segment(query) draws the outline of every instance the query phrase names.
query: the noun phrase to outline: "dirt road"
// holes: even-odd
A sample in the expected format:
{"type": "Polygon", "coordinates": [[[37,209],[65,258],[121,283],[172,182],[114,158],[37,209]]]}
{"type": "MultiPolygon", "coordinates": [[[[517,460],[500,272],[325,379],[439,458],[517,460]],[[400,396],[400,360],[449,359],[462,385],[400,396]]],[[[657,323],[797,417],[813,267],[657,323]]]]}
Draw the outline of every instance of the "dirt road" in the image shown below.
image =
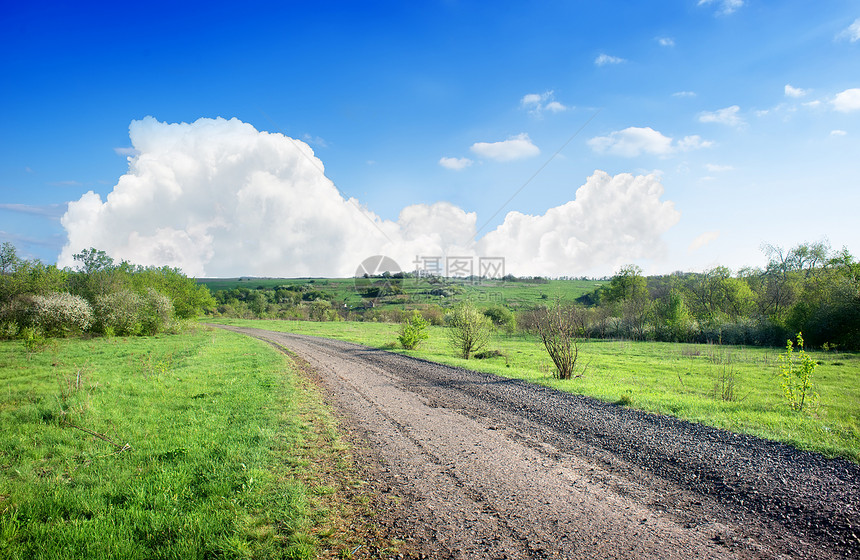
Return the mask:
{"type": "Polygon", "coordinates": [[[388,518],[398,531],[413,538],[416,548],[436,558],[860,558],[860,466],[841,460],[829,460],[782,445],[633,410],[516,381],[448,367],[343,342],[274,332],[230,327],[295,352],[318,372],[345,418],[370,444],[377,464],[372,470],[382,491],[400,497],[400,507],[388,518]]]}

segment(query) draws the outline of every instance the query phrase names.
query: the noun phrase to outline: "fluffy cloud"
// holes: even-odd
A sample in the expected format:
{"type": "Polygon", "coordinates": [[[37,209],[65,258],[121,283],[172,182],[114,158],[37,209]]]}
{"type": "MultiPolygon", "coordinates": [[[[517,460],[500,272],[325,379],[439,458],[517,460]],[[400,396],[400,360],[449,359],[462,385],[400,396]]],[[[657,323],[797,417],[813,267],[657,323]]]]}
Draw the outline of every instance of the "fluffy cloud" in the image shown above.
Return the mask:
{"type": "Polygon", "coordinates": [[[525,132],[509,138],[503,141],[489,143],[485,142],[478,142],[472,145],[470,149],[474,153],[482,157],[499,161],[511,161],[535,156],[540,153],[539,148],[533,144],[529,137],[525,132]]]}
{"type": "Polygon", "coordinates": [[[796,88],[788,84],[786,84],[784,88],[784,92],[786,97],[799,98],[805,96],[809,91],[801,88],[796,88]]]}
{"type": "Polygon", "coordinates": [[[842,112],[850,112],[860,110],[860,88],[853,88],[838,93],[832,101],[835,110],[842,112]]]}
{"type": "Polygon", "coordinates": [[[554,99],[554,92],[550,90],[541,94],[526,94],[521,100],[521,106],[529,111],[529,113],[538,116],[542,116],[542,112],[545,110],[555,113],[564,111],[569,108],[554,99]]]}
{"type": "Polygon", "coordinates": [[[508,272],[516,274],[608,274],[621,263],[663,254],[662,234],[680,219],[671,202],[661,200],[664,189],[655,175],[641,176],[622,174],[614,177],[598,170],[576,191],[575,200],[533,217],[511,211],[498,228],[475,243],[477,215],[445,202],[404,207],[395,221],[381,219],[354,199],[346,199],[325,175],[323,165],[306,143],[282,135],[262,132],[236,119],[201,119],[192,123],[166,124],[149,117],[131,124],[130,135],[135,152],[128,169],[105,199],[91,191],[69,205],[61,220],[69,238],[58,259],[59,266],[73,266],[73,254],[91,246],[103,249],[113,257],[141,264],[177,266],[193,276],[350,276],[365,257],[385,253],[408,270],[418,255],[505,256],[508,272]]]}
{"type": "Polygon", "coordinates": [[[860,41],[860,18],[858,18],[847,28],[840,33],[836,38],[842,39],[846,39],[853,43],[854,42],[860,41]]]}
{"type": "Polygon", "coordinates": [[[468,158],[443,157],[438,161],[439,165],[448,169],[455,170],[461,170],[473,164],[472,160],[468,158]]]}
{"type": "Polygon", "coordinates": [[[744,120],[738,116],[740,109],[736,104],[735,105],[711,112],[706,111],[699,114],[699,121],[703,123],[717,123],[731,126],[740,127],[744,126],[746,124],[744,120]]]}
{"type": "Polygon", "coordinates": [[[595,59],[594,63],[598,66],[603,66],[609,64],[619,64],[627,61],[622,58],[613,56],[603,53],[595,59]]]}
{"type": "Polygon", "coordinates": [[[712,142],[704,141],[697,135],[685,137],[678,142],[649,127],[629,127],[623,130],[613,132],[606,136],[595,137],[589,140],[588,144],[596,152],[628,157],[636,157],[642,154],[651,154],[665,157],[680,151],[686,151],[711,146],[712,142]]]}
{"type": "Polygon", "coordinates": [[[574,200],[549,210],[543,215],[533,216],[511,211],[499,227],[485,236],[480,243],[482,254],[489,256],[505,256],[507,270],[519,274],[571,275],[586,274],[608,274],[622,264],[636,259],[660,257],[666,250],[660,236],[678,222],[680,215],[671,202],[659,200],[665,191],[656,175],[619,174],[614,177],[602,171],[597,171],[576,191],[574,200]]]}

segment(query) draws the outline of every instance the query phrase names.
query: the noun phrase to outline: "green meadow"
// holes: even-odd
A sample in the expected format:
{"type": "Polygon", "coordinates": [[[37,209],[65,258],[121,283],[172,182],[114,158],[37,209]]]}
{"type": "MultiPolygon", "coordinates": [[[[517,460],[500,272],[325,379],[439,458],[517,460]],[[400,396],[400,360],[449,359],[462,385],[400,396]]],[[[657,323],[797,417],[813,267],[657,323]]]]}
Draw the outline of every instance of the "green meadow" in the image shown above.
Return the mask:
{"type": "Polygon", "coordinates": [[[581,377],[564,381],[553,378],[553,364],[538,339],[527,335],[495,335],[491,347],[502,354],[493,358],[464,360],[455,356],[442,327],[429,327],[429,338],[413,351],[402,350],[397,343],[399,324],[360,322],[319,322],[220,319],[213,322],[333,338],[359,343],[437,362],[523,380],[636,408],[787,443],[802,449],[816,451],[831,457],[841,456],[860,463],[860,355],[854,353],[810,351],[810,355],[818,364],[813,378],[814,390],[821,396],[814,406],[801,412],[792,411],[783,396],[778,373],[778,358],[782,350],[772,348],[607,340],[591,340],[580,343],[579,365],[581,377]]]}
{"type": "Polygon", "coordinates": [[[355,485],[348,446],[339,439],[332,416],[312,383],[300,375],[294,362],[260,340],[215,329],[200,328],[179,335],[129,338],[57,339],[40,348],[27,348],[19,341],[0,342],[0,557],[5,559],[300,558],[344,554],[363,542],[363,536],[347,526],[364,506],[342,494],[355,485]]]}

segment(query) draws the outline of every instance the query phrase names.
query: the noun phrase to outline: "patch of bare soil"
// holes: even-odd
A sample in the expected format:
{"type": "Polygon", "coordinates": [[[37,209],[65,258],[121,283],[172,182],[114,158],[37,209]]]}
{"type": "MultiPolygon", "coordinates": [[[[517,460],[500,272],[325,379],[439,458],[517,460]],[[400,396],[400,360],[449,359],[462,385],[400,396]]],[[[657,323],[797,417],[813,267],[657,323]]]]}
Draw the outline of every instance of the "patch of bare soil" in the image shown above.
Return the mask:
{"type": "Polygon", "coordinates": [[[230,328],[287,348],[309,362],[352,432],[363,471],[376,489],[375,521],[385,538],[406,540],[399,553],[405,557],[462,558],[860,558],[860,466],[843,460],[832,460],[776,443],[630,409],[513,380],[440,365],[338,341],[258,330],[230,328]]]}

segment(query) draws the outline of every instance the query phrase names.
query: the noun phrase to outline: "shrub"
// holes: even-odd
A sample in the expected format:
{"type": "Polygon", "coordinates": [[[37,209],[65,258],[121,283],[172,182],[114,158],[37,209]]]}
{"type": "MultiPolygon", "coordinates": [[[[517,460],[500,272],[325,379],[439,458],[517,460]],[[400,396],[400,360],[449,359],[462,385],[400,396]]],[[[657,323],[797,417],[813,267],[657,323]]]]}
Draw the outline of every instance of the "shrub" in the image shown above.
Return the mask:
{"type": "Polygon", "coordinates": [[[173,321],[174,313],[174,308],[170,298],[151,288],[147,288],[143,298],[143,311],[140,322],[141,326],[142,334],[153,335],[168,329],[173,321]]]}
{"type": "Polygon", "coordinates": [[[448,338],[460,356],[468,360],[473,353],[485,348],[489,341],[492,326],[490,320],[470,303],[464,303],[450,312],[447,317],[448,329],[447,328],[448,338]]]}
{"type": "Polygon", "coordinates": [[[142,328],[141,321],[144,308],[144,301],[138,294],[129,290],[121,290],[97,296],[93,305],[96,317],[95,330],[107,335],[130,336],[139,334],[142,328]]]}
{"type": "Polygon", "coordinates": [[[579,308],[571,304],[563,304],[557,299],[551,308],[541,308],[537,311],[536,326],[539,336],[556,367],[556,374],[559,379],[565,380],[574,377],[578,356],[580,338],[584,332],[583,318],[579,308]]]}
{"type": "Polygon", "coordinates": [[[46,336],[65,336],[69,334],[78,334],[88,329],[92,322],[93,316],[92,310],[88,302],[83,298],[66,293],[55,293],[44,296],[33,296],[33,323],[38,326],[46,336]]]}
{"type": "Polygon", "coordinates": [[[811,379],[817,364],[805,352],[803,348],[804,341],[801,332],[797,333],[797,347],[799,351],[797,357],[793,356],[794,345],[790,339],[786,342],[786,352],[779,357],[779,368],[784,394],[791,409],[799,412],[803,410],[804,406],[812,405],[819,396],[812,389],[811,379]]]}
{"type": "Polygon", "coordinates": [[[429,337],[426,331],[428,323],[418,311],[413,311],[411,316],[401,326],[400,332],[398,339],[403,348],[411,350],[416,348],[421,342],[429,337]]]}

